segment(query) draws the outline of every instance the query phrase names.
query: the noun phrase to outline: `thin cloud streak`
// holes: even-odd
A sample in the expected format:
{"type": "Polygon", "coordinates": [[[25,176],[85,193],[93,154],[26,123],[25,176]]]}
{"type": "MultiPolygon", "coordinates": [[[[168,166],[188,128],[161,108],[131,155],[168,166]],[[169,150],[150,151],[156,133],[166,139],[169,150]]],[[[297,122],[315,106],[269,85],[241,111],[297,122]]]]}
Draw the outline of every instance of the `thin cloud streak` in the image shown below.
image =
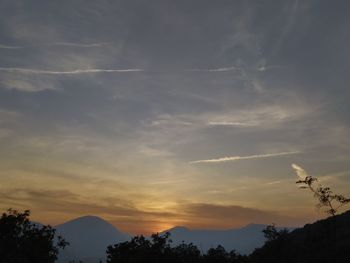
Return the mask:
{"type": "Polygon", "coordinates": [[[214,126],[231,126],[248,127],[255,126],[257,125],[253,123],[243,122],[235,122],[219,121],[212,121],[207,123],[209,124],[207,125],[214,126]]]}
{"type": "Polygon", "coordinates": [[[43,44],[43,46],[63,46],[80,47],[85,48],[98,47],[102,47],[108,45],[110,45],[111,44],[107,42],[95,43],[85,44],[81,43],[63,42],[53,42],[55,43],[51,43],[43,44]]]}
{"type": "Polygon", "coordinates": [[[54,42],[52,43],[46,43],[35,45],[15,46],[0,44],[0,49],[21,49],[32,48],[48,46],[60,46],[75,47],[88,48],[101,47],[106,46],[111,44],[107,42],[95,43],[85,43],[87,44],[82,43],[64,42],[54,42]]]}
{"type": "Polygon", "coordinates": [[[194,72],[223,72],[232,71],[241,70],[241,68],[233,66],[231,67],[216,68],[208,69],[189,69],[185,71],[194,72]]]}
{"type": "Polygon", "coordinates": [[[41,70],[37,69],[21,68],[6,68],[2,67],[1,66],[0,71],[9,72],[25,73],[30,74],[36,74],[57,75],[72,75],[79,74],[100,73],[118,73],[137,72],[142,72],[145,70],[141,69],[79,69],[68,71],[59,71],[41,70]]]}
{"type": "Polygon", "coordinates": [[[240,156],[224,157],[215,159],[199,160],[190,162],[190,164],[207,163],[220,163],[224,162],[235,161],[251,159],[268,158],[273,157],[277,157],[281,156],[297,154],[302,153],[299,151],[292,151],[290,152],[284,152],[269,154],[256,155],[244,156],[240,156]]]}
{"type": "MultiPolygon", "coordinates": [[[[7,72],[15,72],[33,74],[40,74],[61,75],[76,74],[95,73],[99,73],[103,72],[108,73],[119,72],[123,73],[124,72],[147,72],[143,69],[134,68],[128,69],[79,69],[68,71],[58,71],[46,70],[26,68],[8,67],[0,67],[0,71],[7,72]]],[[[204,69],[184,69],[184,72],[225,72],[237,70],[237,71],[242,69],[234,67],[230,67],[228,68],[204,69]]],[[[6,46],[0,45],[0,49],[20,49],[26,47],[14,46],[6,46]]],[[[173,72],[177,71],[161,71],[157,70],[157,71],[152,70],[152,71],[146,70],[149,72],[156,72],[160,73],[173,72]]],[[[66,43],[67,46],[82,46],[77,44],[71,43],[66,43]]],[[[96,44],[92,44],[90,45],[86,45],[85,47],[94,45],[96,44]]]]}

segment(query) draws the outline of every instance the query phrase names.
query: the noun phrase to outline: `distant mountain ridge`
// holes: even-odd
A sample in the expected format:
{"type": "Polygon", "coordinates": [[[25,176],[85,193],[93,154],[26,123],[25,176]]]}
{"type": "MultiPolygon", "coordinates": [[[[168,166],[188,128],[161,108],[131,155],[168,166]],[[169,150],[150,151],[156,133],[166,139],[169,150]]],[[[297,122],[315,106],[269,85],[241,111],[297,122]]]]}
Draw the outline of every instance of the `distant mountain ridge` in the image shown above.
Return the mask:
{"type": "MultiPolygon", "coordinates": [[[[112,225],[103,219],[95,216],[83,216],[59,225],[55,227],[57,230],[57,234],[61,235],[71,244],[59,254],[59,263],[66,263],[72,260],[76,261],[81,260],[85,263],[104,261],[106,253],[107,246],[121,242],[130,240],[132,236],[126,233],[120,231],[112,225]]],[[[242,254],[249,254],[256,248],[262,246],[265,240],[262,231],[267,225],[254,224],[250,224],[242,228],[223,230],[192,230],[182,226],[171,228],[160,233],[170,232],[170,238],[175,246],[183,241],[186,243],[192,243],[205,253],[209,248],[221,245],[227,250],[235,250],[242,254]]]]}
{"type": "MultiPolygon", "coordinates": [[[[174,245],[180,244],[183,240],[186,243],[192,243],[204,252],[213,247],[217,247],[219,245],[223,246],[227,251],[234,250],[242,254],[249,254],[256,248],[260,247],[264,244],[265,238],[263,234],[262,230],[266,228],[266,225],[258,224],[250,224],[242,228],[223,230],[191,230],[185,227],[175,227],[171,229],[167,230],[161,233],[170,232],[171,235],[170,238],[173,242],[174,245]]],[[[288,228],[291,230],[293,228],[288,228]]]]}
{"type": "Polygon", "coordinates": [[[106,221],[96,216],[86,216],[77,218],[62,224],[55,227],[57,230],[57,234],[61,235],[71,244],[60,253],[58,262],[67,262],[70,260],[83,260],[83,262],[99,262],[99,260],[104,261],[106,253],[105,253],[107,246],[113,244],[129,240],[131,236],[122,232],[106,221]]]}

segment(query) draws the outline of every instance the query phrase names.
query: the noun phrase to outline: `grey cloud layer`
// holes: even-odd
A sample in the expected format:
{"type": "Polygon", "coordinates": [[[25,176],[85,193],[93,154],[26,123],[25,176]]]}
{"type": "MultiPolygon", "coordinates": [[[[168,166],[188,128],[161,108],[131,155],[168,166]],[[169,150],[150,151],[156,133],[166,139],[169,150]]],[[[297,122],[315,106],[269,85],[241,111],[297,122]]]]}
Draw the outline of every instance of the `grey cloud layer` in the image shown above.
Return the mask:
{"type": "MultiPolygon", "coordinates": [[[[37,92],[62,90],[73,100],[69,102],[60,94],[51,94],[50,100],[67,105],[77,116],[96,110],[86,108],[92,100],[97,108],[102,105],[111,112],[124,112],[115,115],[116,120],[102,112],[93,112],[110,122],[117,122],[121,119],[133,129],[139,129],[146,120],[156,123],[159,115],[178,116],[191,114],[201,116],[193,122],[207,123],[213,129],[278,127],[290,130],[292,126],[309,138],[310,129],[321,131],[315,127],[305,128],[305,120],[311,116],[302,112],[311,108],[321,113],[311,115],[312,119],[323,118],[324,122],[312,123],[320,128],[331,121],[333,126],[348,126],[346,119],[332,120],[332,113],[327,113],[330,106],[335,113],[339,107],[348,108],[337,94],[347,93],[347,89],[338,84],[340,79],[346,83],[347,75],[337,76],[346,63],[347,51],[337,65],[333,58],[327,66],[327,80],[322,83],[325,75],[322,62],[311,68],[312,62],[339,56],[337,50],[347,50],[340,47],[344,41],[335,43],[325,39],[322,32],[338,28],[338,35],[345,39],[349,38],[346,30],[347,18],[340,15],[330,26],[314,24],[328,11],[324,3],[303,3],[296,1],[287,1],[280,3],[267,2],[263,5],[254,1],[220,1],[214,4],[208,1],[180,1],[176,4],[166,1],[157,1],[152,4],[121,1],[117,3],[102,1],[98,4],[90,2],[83,5],[67,2],[42,4],[38,1],[2,1],[2,15],[1,42],[3,47],[42,46],[41,50],[9,50],[5,48],[0,51],[4,58],[1,67],[1,103],[12,109],[24,110],[30,115],[34,104],[43,105],[44,95],[29,96],[30,103],[25,105],[19,98],[27,95],[12,95],[11,90],[37,92]],[[136,71],[148,72],[142,76],[94,75],[94,73],[124,73],[136,71]],[[52,20],[48,21],[41,13],[52,13],[52,20]],[[311,33],[314,38],[304,38],[306,33],[311,33]],[[77,102],[79,92],[85,94],[77,102]],[[274,11],[269,8],[270,3],[275,5],[274,11]],[[307,64],[304,59],[306,53],[309,59],[307,64]],[[334,88],[338,92],[330,92],[330,87],[334,88]],[[83,17],[78,22],[74,17],[83,17]],[[106,98],[117,98],[115,102],[106,98]],[[93,89],[98,89],[98,97],[93,89]],[[53,49],[49,45],[58,47],[53,49]]],[[[58,113],[46,108],[42,121],[46,121],[58,113]]],[[[332,10],[344,10],[348,4],[344,3],[344,8],[332,6],[332,10]]],[[[181,131],[180,123],[174,123],[175,129],[181,131]]],[[[81,116],[81,120],[87,121],[87,116],[81,116]]],[[[204,136],[213,137],[207,131],[204,136]]],[[[164,131],[157,130],[158,135],[164,131]]]]}
{"type": "Polygon", "coordinates": [[[235,176],[268,178],[274,182],[289,176],[290,163],[301,163],[303,167],[334,172],[349,169],[350,143],[349,99],[350,93],[348,72],[350,57],[348,46],[350,40],[348,11],[350,6],[350,1],[340,1],[335,4],[325,1],[252,1],[211,0],[97,1],[50,1],[0,0],[0,144],[3,151],[39,158],[65,158],[86,164],[92,162],[102,170],[129,167],[131,179],[147,170],[149,183],[170,182],[166,186],[177,180],[180,174],[184,174],[199,185],[216,175],[226,181],[235,176]],[[235,156],[240,159],[250,157],[250,162],[227,162],[221,166],[187,165],[190,160],[207,160],[211,156],[235,156]],[[250,156],[255,153],[282,153],[302,151],[302,154],[289,154],[281,158],[258,158],[250,156]],[[136,162],[148,168],[137,167],[136,162]]]}

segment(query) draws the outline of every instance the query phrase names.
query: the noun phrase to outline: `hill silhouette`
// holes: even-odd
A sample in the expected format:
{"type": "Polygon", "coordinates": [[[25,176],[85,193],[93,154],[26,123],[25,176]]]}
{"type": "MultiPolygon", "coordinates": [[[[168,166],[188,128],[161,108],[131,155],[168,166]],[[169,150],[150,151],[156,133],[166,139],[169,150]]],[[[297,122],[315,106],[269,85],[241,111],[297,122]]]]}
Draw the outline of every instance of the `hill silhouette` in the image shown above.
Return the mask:
{"type": "Polygon", "coordinates": [[[105,252],[108,245],[125,241],[130,239],[129,235],[121,232],[108,222],[96,216],[84,216],[67,222],[63,224],[56,226],[57,233],[65,237],[66,240],[69,240],[70,245],[65,250],[60,253],[58,262],[66,262],[69,260],[83,260],[83,262],[99,262],[99,260],[104,260],[106,256],[105,252]]]}
{"type": "Polygon", "coordinates": [[[272,263],[276,262],[293,263],[316,263],[324,262],[341,263],[350,262],[350,210],[342,214],[327,218],[327,219],[316,221],[315,223],[306,225],[302,228],[296,229],[290,233],[283,234],[279,238],[265,243],[263,247],[255,250],[250,256],[251,262],[267,262],[272,263]]]}
{"type": "Polygon", "coordinates": [[[192,243],[198,247],[201,251],[206,252],[211,248],[216,247],[219,245],[223,246],[227,251],[234,250],[242,254],[249,254],[256,248],[261,247],[264,243],[265,239],[262,230],[266,228],[266,225],[258,224],[250,224],[242,228],[223,230],[198,230],[196,229],[192,230],[185,227],[175,227],[165,231],[161,233],[169,232],[174,245],[178,245],[183,241],[186,243],[192,243]]]}
{"type": "MultiPolygon", "coordinates": [[[[95,216],[84,216],[64,223],[55,227],[58,234],[62,235],[70,244],[66,249],[59,254],[59,263],[71,260],[87,262],[98,262],[105,259],[107,246],[126,241],[131,240],[131,235],[122,232],[103,219],[95,216]]],[[[172,242],[171,246],[176,246],[184,242],[188,244],[192,243],[201,251],[205,253],[210,249],[220,245],[228,251],[234,250],[241,254],[250,254],[255,248],[260,247],[264,244],[264,236],[262,231],[267,225],[255,224],[250,224],[242,228],[223,230],[205,230],[189,229],[182,226],[178,226],[160,233],[161,235],[169,231],[172,242]]]]}

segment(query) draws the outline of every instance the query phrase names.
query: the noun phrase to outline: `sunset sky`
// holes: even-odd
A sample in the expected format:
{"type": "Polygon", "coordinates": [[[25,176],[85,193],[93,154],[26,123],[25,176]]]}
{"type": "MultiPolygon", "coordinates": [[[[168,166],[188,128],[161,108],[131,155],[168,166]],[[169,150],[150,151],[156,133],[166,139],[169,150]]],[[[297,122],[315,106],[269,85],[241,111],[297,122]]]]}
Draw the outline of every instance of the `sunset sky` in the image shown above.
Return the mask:
{"type": "Polygon", "coordinates": [[[160,231],[179,225],[195,228],[222,229],[238,227],[251,223],[274,223],[284,226],[299,226],[324,216],[315,209],[315,201],[310,193],[295,186],[297,176],[291,165],[296,163],[338,193],[350,196],[350,29],[350,0],[287,0],[283,1],[267,0],[53,0],[0,0],[0,209],[31,209],[33,220],[54,225],[82,215],[95,215],[104,218],[123,231],[136,234],[160,231]]]}

